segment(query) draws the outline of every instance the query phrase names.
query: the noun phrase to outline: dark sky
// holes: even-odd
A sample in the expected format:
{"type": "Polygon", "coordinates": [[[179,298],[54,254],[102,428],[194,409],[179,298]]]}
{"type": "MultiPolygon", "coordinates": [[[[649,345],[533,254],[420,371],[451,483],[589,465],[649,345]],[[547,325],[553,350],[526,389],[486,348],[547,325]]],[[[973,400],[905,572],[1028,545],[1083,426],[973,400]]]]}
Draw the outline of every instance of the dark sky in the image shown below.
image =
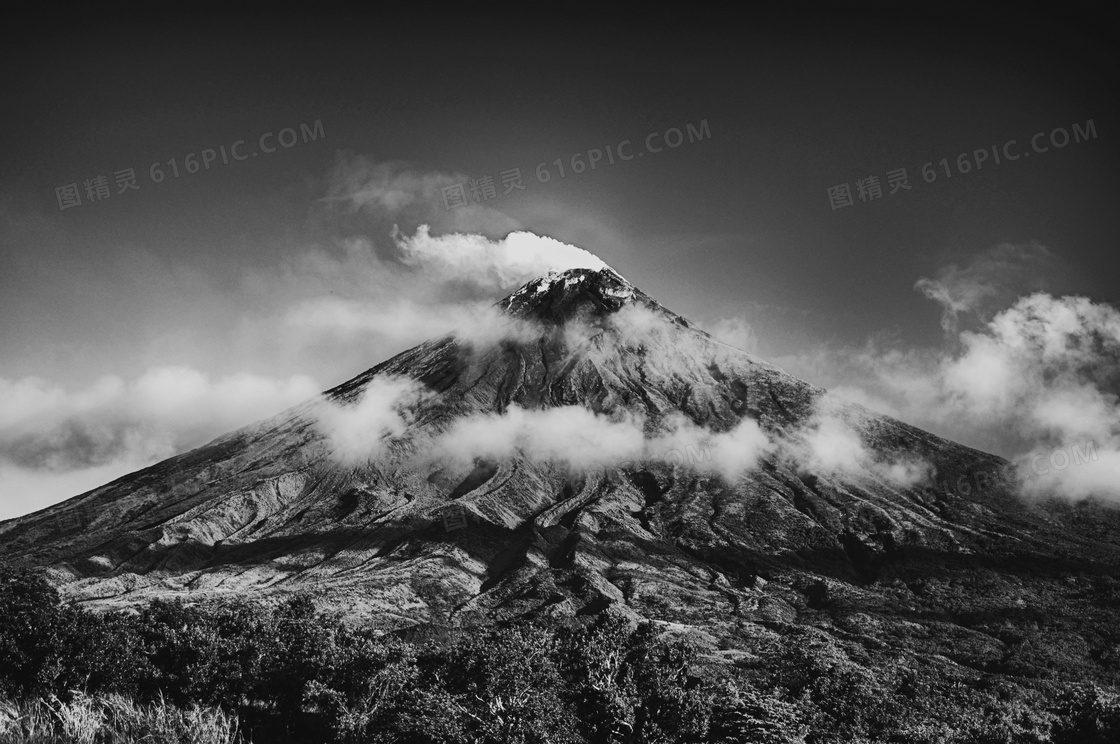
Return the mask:
{"type": "Polygon", "coordinates": [[[294,15],[276,8],[251,13],[66,9],[6,28],[0,89],[6,113],[0,126],[0,379],[11,389],[32,377],[37,391],[70,400],[109,375],[129,386],[152,368],[176,365],[216,379],[241,373],[279,379],[306,374],[320,388],[335,384],[420,339],[405,334],[298,346],[260,329],[283,308],[278,288],[299,280],[302,256],[361,234],[389,261],[391,227],[475,230],[496,239],[515,226],[586,248],[670,308],[706,326],[749,327],[751,348],[811,378],[814,368],[794,361],[809,348],[857,347],[871,337],[924,349],[943,343],[942,308],[914,288],[917,281],[1004,244],[1046,246],[1049,269],[1029,280],[1058,295],[1072,292],[1102,302],[1120,301],[1117,24],[1103,13],[1068,3],[1037,10],[1022,6],[983,12],[817,7],[725,16],[700,7],[635,7],[631,14],[499,15],[468,5],[459,13],[351,15],[319,8],[294,15]],[[499,186],[483,213],[449,210],[439,201],[375,219],[334,209],[328,197],[346,193],[347,177],[380,164],[418,179],[491,176],[499,186]],[[629,140],[634,159],[572,173],[571,157],[629,140]],[[239,141],[246,158],[187,174],[184,156],[239,141]],[[257,153],[261,134],[320,123],[325,137],[257,153]],[[704,124],[711,137],[665,148],[665,132],[704,124]],[[502,195],[500,171],[520,167],[526,189],[502,195]],[[104,175],[111,195],[91,204],[83,182],[104,175]],[[833,209],[827,189],[847,182],[855,204],[833,209]],[[82,204],[61,210],[56,188],[77,183],[82,204]],[[883,197],[860,201],[856,181],[879,178],[883,197]],[[906,168],[911,189],[889,194],[887,172],[906,168]],[[138,188],[118,194],[114,173],[134,168],[138,188]],[[1059,128],[1071,138],[1064,148],[1050,142],[1059,128]],[[546,184],[534,174],[541,162],[553,173],[546,184]],[[158,162],[164,181],[154,184],[149,167],[158,162]],[[649,133],[662,151],[644,151],[649,133]],[[1075,127],[1092,133],[1075,143],[1075,127]],[[967,152],[969,173],[956,163],[967,152]]]}

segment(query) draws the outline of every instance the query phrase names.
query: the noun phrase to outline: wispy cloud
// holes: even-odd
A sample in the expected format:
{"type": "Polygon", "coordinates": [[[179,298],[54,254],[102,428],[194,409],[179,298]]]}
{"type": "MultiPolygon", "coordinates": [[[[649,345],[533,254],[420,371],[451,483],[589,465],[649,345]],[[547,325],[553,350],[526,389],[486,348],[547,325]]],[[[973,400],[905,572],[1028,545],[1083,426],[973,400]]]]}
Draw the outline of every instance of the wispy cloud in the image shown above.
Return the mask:
{"type": "Polygon", "coordinates": [[[759,466],[760,461],[775,450],[775,444],[754,419],[745,417],[730,431],[716,432],[700,427],[678,414],[667,418],[662,425],[662,429],[648,440],[646,450],[648,459],[662,459],[673,464],[672,453],[678,453],[677,461],[699,471],[718,474],[731,483],[759,466]],[[701,453],[702,457],[693,457],[696,452],[701,453]]]}
{"type": "Polygon", "coordinates": [[[640,422],[624,412],[613,417],[593,412],[581,406],[567,406],[529,411],[513,404],[501,414],[483,414],[460,419],[444,434],[437,438],[433,450],[441,456],[467,462],[480,458],[492,460],[508,458],[518,453],[534,461],[558,463],[576,471],[610,466],[638,460],[643,456],[645,443],[640,422]]]}
{"type": "Polygon", "coordinates": [[[817,401],[810,419],[803,427],[793,432],[785,443],[785,451],[800,467],[815,473],[851,477],[871,474],[899,487],[907,487],[926,482],[933,470],[930,464],[915,456],[892,457],[888,454],[876,451],[860,434],[858,428],[851,423],[842,401],[836,395],[827,395],[817,401]]]}
{"type": "Polygon", "coordinates": [[[84,490],[100,484],[96,478],[110,479],[198,445],[228,431],[272,415],[317,393],[319,387],[306,375],[277,379],[243,373],[214,378],[187,367],[155,367],[131,382],[107,375],[83,390],[69,391],[38,378],[0,379],[0,492],[5,496],[0,505],[0,515],[21,513],[30,505],[43,506],[61,497],[76,495],[79,491],[66,493],[65,488],[80,487],[84,490]]]}
{"type": "Polygon", "coordinates": [[[954,263],[940,269],[934,278],[920,278],[915,285],[916,289],[942,306],[942,328],[948,334],[956,334],[961,316],[966,315],[985,322],[995,310],[1005,307],[1019,295],[1047,288],[1047,284],[1053,281],[1057,263],[1050,251],[1039,243],[1033,242],[1024,244],[1002,243],[978,254],[963,266],[954,263]]]}
{"type": "Polygon", "coordinates": [[[353,465],[380,459],[394,438],[401,436],[413,421],[413,415],[418,405],[427,395],[423,386],[411,379],[397,376],[380,376],[373,378],[356,401],[348,403],[323,399],[313,410],[316,426],[328,442],[332,456],[342,464],[353,465]]]}
{"type": "Polygon", "coordinates": [[[410,233],[422,224],[431,225],[440,232],[475,233],[495,238],[523,228],[520,222],[501,211],[484,204],[473,203],[460,209],[446,211],[441,188],[468,180],[464,174],[448,171],[419,169],[403,161],[379,161],[369,157],[349,152],[339,152],[326,181],[325,193],[318,201],[317,217],[333,230],[341,229],[350,234],[387,234],[394,224],[402,226],[402,231],[410,233]]]}
{"type": "Polygon", "coordinates": [[[757,351],[758,343],[758,338],[753,328],[744,318],[738,317],[722,318],[712,325],[709,332],[718,340],[745,351],[753,353],[757,351]]]}

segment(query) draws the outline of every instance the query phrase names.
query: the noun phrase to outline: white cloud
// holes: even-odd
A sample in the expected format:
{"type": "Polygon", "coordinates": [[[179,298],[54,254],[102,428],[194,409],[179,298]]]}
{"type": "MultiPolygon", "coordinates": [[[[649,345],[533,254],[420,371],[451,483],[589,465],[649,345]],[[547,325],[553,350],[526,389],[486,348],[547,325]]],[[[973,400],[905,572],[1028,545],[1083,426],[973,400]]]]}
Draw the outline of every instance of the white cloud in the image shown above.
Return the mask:
{"type": "Polygon", "coordinates": [[[503,414],[484,414],[460,419],[436,440],[433,449],[437,454],[463,462],[472,462],[475,458],[498,459],[510,457],[518,453],[534,461],[558,463],[575,470],[607,467],[637,460],[643,456],[645,444],[640,421],[624,415],[616,420],[579,406],[567,406],[529,411],[513,404],[503,414]]]}
{"type": "Polygon", "coordinates": [[[747,472],[756,468],[763,457],[774,451],[774,445],[754,419],[744,418],[731,430],[724,432],[716,432],[697,426],[682,415],[676,414],[662,421],[662,431],[650,438],[646,445],[647,459],[665,460],[671,464],[686,464],[699,471],[717,473],[729,482],[733,482],[747,472]]]}
{"type": "Polygon", "coordinates": [[[710,332],[712,336],[723,342],[739,349],[753,353],[757,350],[758,339],[752,327],[741,317],[719,319],[712,327],[710,332]]]}
{"type": "Polygon", "coordinates": [[[929,464],[916,457],[886,457],[875,452],[851,423],[843,402],[833,393],[817,400],[811,418],[784,442],[784,452],[802,468],[812,472],[850,477],[873,475],[899,487],[909,487],[926,481],[932,471],[929,464]]]}
{"type": "Polygon", "coordinates": [[[466,282],[497,291],[511,289],[549,272],[580,268],[599,270],[608,267],[600,258],[585,250],[547,237],[524,231],[511,232],[500,240],[491,240],[481,235],[456,233],[432,236],[429,225],[419,225],[415,235],[405,236],[394,230],[393,237],[405,264],[436,273],[440,279],[466,282]]]}
{"type": "MultiPolygon", "coordinates": [[[[1087,494],[1120,501],[1120,481],[1110,477],[1110,465],[1120,451],[1120,312],[1113,306],[1074,296],[1060,297],[1038,292],[1019,297],[974,330],[959,331],[946,349],[889,349],[870,342],[861,349],[828,349],[782,362],[788,370],[875,408],[957,441],[1000,454],[1020,464],[1023,475],[1030,458],[1092,441],[1100,454],[1099,461],[1027,479],[1026,492],[1084,498],[1087,494]]],[[[989,296],[973,286],[971,297],[989,296]]]]}
{"type": "Polygon", "coordinates": [[[476,457],[491,460],[522,456],[532,461],[560,464],[576,471],[628,465],[646,461],[686,465],[699,471],[719,474],[730,482],[759,465],[759,460],[774,448],[755,420],[745,419],[732,430],[718,433],[699,427],[680,416],[668,417],[654,434],[645,434],[643,420],[627,411],[610,417],[576,405],[530,411],[514,405],[501,414],[483,414],[459,419],[432,443],[427,458],[449,457],[461,463],[471,463],[476,457]]]}
{"type": "Polygon", "coordinates": [[[170,454],[277,412],[315,394],[317,387],[311,379],[300,375],[281,380],[240,373],[216,379],[194,369],[182,367],[159,367],[150,369],[129,385],[113,375],[101,378],[86,389],[71,393],[34,377],[0,382],[0,461],[59,470],[106,463],[130,453],[142,452],[145,457],[170,454]]]}
{"type": "Polygon", "coordinates": [[[672,329],[664,316],[643,305],[635,303],[625,305],[617,312],[610,315],[607,321],[611,327],[618,332],[623,343],[646,343],[664,340],[672,329]]]}
{"type": "Polygon", "coordinates": [[[710,446],[716,470],[729,482],[758,466],[759,461],[773,449],[772,443],[754,419],[745,418],[731,431],[712,434],[710,438],[710,446]]]}
{"type": "Polygon", "coordinates": [[[805,438],[806,450],[805,465],[813,469],[829,472],[853,472],[867,463],[868,453],[858,434],[843,422],[833,417],[819,417],[809,425],[805,438]]]}
{"type": "Polygon", "coordinates": [[[341,240],[331,248],[316,248],[302,253],[273,270],[253,270],[246,275],[245,287],[256,306],[239,322],[236,347],[249,350],[251,356],[279,355],[298,360],[318,359],[317,376],[341,380],[430,338],[454,331],[479,343],[512,330],[489,310],[492,305],[524,283],[552,271],[578,267],[601,268],[604,262],[580,248],[528,232],[516,232],[494,239],[475,234],[433,234],[427,225],[420,225],[414,234],[386,233],[380,242],[365,237],[341,240]]]}
{"type": "Polygon", "coordinates": [[[1094,441],[1087,441],[1054,450],[1039,448],[1016,460],[1025,494],[1037,497],[1058,494],[1074,499],[1082,499],[1092,496],[1117,498],[1117,485],[1120,481],[1120,450],[1112,440],[1106,448],[1099,450],[1094,441]]]}
{"type": "Polygon", "coordinates": [[[72,393],[38,378],[0,379],[0,490],[5,500],[0,509],[13,510],[15,504],[44,506],[62,495],[71,496],[100,484],[95,479],[124,474],[201,444],[228,431],[275,414],[318,393],[318,386],[305,375],[279,379],[241,373],[213,379],[200,371],[184,367],[159,367],[150,369],[130,384],[114,376],[105,376],[84,389],[72,393]],[[64,488],[80,488],[65,495],[64,488]]]}
{"type": "Polygon", "coordinates": [[[376,376],[368,384],[356,402],[342,402],[323,399],[314,409],[316,427],[327,440],[333,456],[342,463],[351,465],[379,459],[393,439],[402,436],[412,420],[412,412],[426,396],[423,386],[409,378],[389,376],[376,376]]]}
{"type": "Polygon", "coordinates": [[[542,333],[539,324],[527,319],[509,317],[492,306],[467,309],[456,318],[460,324],[451,331],[456,339],[472,347],[477,353],[490,348],[503,341],[512,341],[527,343],[534,341],[542,333]]]}

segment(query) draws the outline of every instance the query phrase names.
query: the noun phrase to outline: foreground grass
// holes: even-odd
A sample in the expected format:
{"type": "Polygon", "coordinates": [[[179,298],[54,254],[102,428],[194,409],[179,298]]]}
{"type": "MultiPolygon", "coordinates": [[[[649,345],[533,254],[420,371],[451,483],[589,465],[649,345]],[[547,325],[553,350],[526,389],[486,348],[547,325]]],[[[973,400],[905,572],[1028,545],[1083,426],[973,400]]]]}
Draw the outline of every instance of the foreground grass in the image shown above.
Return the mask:
{"type": "Polygon", "coordinates": [[[0,700],[0,744],[132,744],[136,742],[150,742],[158,744],[251,744],[239,734],[237,716],[225,713],[221,708],[192,706],[188,708],[180,708],[161,700],[147,705],[138,704],[120,694],[94,698],[77,692],[69,703],[55,699],[13,703],[0,700]]]}

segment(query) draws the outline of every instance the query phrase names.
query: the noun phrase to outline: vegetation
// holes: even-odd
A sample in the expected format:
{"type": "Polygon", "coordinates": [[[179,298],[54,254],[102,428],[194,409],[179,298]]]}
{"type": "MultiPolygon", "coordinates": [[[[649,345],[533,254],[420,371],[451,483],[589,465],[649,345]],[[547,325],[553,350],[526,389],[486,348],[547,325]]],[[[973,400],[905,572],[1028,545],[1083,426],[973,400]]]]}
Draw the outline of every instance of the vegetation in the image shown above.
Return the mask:
{"type": "Polygon", "coordinates": [[[0,705],[0,743],[71,744],[132,744],[136,742],[150,742],[194,744],[240,744],[245,741],[239,734],[237,719],[218,708],[207,709],[196,706],[184,710],[163,702],[140,706],[119,694],[92,698],[76,692],[69,703],[57,699],[35,701],[19,705],[0,705]]]}
{"type": "Polygon", "coordinates": [[[912,655],[875,658],[820,631],[785,625],[749,650],[746,664],[711,663],[689,642],[664,638],[653,624],[634,625],[609,612],[592,618],[514,623],[474,628],[419,627],[382,636],[315,611],[309,599],[297,598],[271,609],[242,602],[207,609],[160,601],[137,613],[96,614],[64,603],[46,580],[30,572],[0,572],[0,701],[0,742],[370,742],[509,744],[589,742],[608,744],[848,742],[1120,742],[1120,698],[1113,689],[1088,684],[1062,687],[1051,681],[935,664],[912,655]]]}

